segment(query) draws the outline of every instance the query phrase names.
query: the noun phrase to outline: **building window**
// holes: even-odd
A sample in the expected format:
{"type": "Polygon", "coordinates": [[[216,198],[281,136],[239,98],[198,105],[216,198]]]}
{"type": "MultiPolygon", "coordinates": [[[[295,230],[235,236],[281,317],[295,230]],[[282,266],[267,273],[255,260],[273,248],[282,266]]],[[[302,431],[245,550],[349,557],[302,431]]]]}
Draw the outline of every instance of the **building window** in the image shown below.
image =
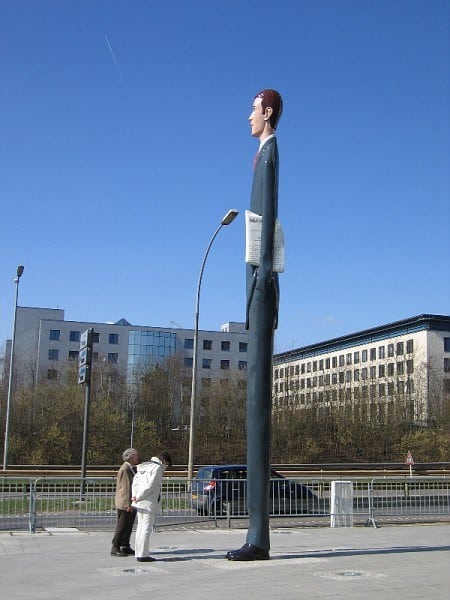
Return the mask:
{"type": "Polygon", "coordinates": [[[448,358],[444,358],[444,372],[450,372],[450,359],[448,358]]]}
{"type": "Polygon", "coordinates": [[[388,357],[393,357],[394,355],[394,344],[389,344],[388,347],[388,357]]]}
{"type": "Polygon", "coordinates": [[[412,374],[414,371],[414,365],[413,360],[407,360],[406,362],[406,366],[407,372],[408,374],[412,374]]]}
{"type": "Polygon", "coordinates": [[[80,352],[76,350],[76,351],[69,350],[68,356],[68,360],[70,361],[74,361],[78,360],[79,353],[80,352]]]}
{"type": "Polygon", "coordinates": [[[184,357],[183,364],[184,362],[184,366],[188,368],[192,368],[193,366],[193,358],[191,357],[184,357]]]}
{"type": "Polygon", "coordinates": [[[203,349],[206,350],[212,350],[212,340],[208,340],[206,339],[204,340],[203,341],[203,349]]]}
{"type": "Polygon", "coordinates": [[[310,373],[311,371],[311,366],[312,368],[311,362],[308,362],[306,367],[307,373],[310,373]]]}
{"type": "Polygon", "coordinates": [[[355,369],[354,372],[354,382],[359,381],[360,377],[360,373],[359,369],[355,369]]]}
{"type": "Polygon", "coordinates": [[[58,349],[49,349],[48,354],[48,359],[51,360],[58,361],[59,357],[59,353],[58,349]]]}
{"type": "Polygon", "coordinates": [[[370,378],[373,379],[376,377],[376,368],[375,366],[371,366],[370,369],[370,378]]]}
{"type": "Polygon", "coordinates": [[[118,353],[108,353],[108,357],[107,362],[110,363],[116,364],[118,361],[118,353]]]}
{"type": "Polygon", "coordinates": [[[386,392],[385,391],[385,384],[379,384],[379,392],[378,390],[379,397],[384,397],[386,392]]]}
{"type": "Polygon", "coordinates": [[[403,375],[404,373],[404,363],[402,362],[398,362],[397,365],[397,375],[403,375]]]}
{"type": "Polygon", "coordinates": [[[59,341],[60,339],[60,330],[50,330],[49,339],[53,341],[59,341]]]}
{"type": "Polygon", "coordinates": [[[100,335],[99,332],[94,332],[93,335],[93,343],[99,343],[100,339],[100,335]]]}
{"type": "Polygon", "coordinates": [[[406,341],[406,353],[409,354],[413,353],[414,347],[414,340],[412,339],[406,341]]]}
{"type": "Polygon", "coordinates": [[[385,346],[380,346],[378,349],[378,358],[380,359],[384,359],[385,357],[385,346]]]}
{"type": "Polygon", "coordinates": [[[362,362],[367,362],[368,355],[368,351],[367,350],[363,350],[361,354],[362,354],[362,362]]]}
{"type": "Polygon", "coordinates": [[[367,380],[368,372],[368,371],[366,367],[361,370],[361,376],[362,380],[367,380]]]}
{"type": "Polygon", "coordinates": [[[246,371],[247,369],[247,361],[238,361],[238,369],[242,371],[246,371]]]}
{"type": "Polygon", "coordinates": [[[346,363],[347,365],[351,365],[352,363],[352,354],[350,353],[349,352],[346,356],[346,363]]]}
{"type": "Polygon", "coordinates": [[[385,377],[385,365],[383,364],[378,366],[378,377],[381,378],[385,377]]]}
{"type": "Polygon", "coordinates": [[[396,351],[397,355],[403,355],[404,351],[404,346],[403,342],[398,342],[397,344],[396,351]]]}
{"type": "Polygon", "coordinates": [[[80,332],[78,331],[70,331],[69,337],[69,341],[72,342],[79,342],[80,340],[80,332]]]}
{"type": "Polygon", "coordinates": [[[239,342],[239,352],[247,352],[247,342],[239,342]]]}
{"type": "Polygon", "coordinates": [[[388,366],[388,375],[389,377],[393,377],[394,375],[394,363],[388,363],[387,368],[388,366]]]}
{"type": "Polygon", "coordinates": [[[94,352],[93,350],[92,355],[92,361],[94,362],[98,362],[99,357],[99,353],[96,351],[94,352]]]}
{"type": "Polygon", "coordinates": [[[184,340],[184,348],[187,349],[193,349],[194,345],[194,341],[193,338],[189,338],[184,340]]]}
{"type": "Polygon", "coordinates": [[[228,360],[221,360],[220,365],[220,369],[223,370],[228,370],[230,367],[230,361],[228,360]]]}
{"type": "Polygon", "coordinates": [[[336,368],[337,366],[337,357],[335,356],[333,357],[332,358],[332,368],[336,368]]]}
{"type": "Polygon", "coordinates": [[[202,361],[202,368],[207,369],[211,369],[212,363],[212,359],[207,358],[203,358],[202,361]]]}
{"type": "Polygon", "coordinates": [[[47,379],[50,380],[57,380],[58,376],[58,371],[55,369],[48,369],[47,372],[47,379]]]}
{"type": "Polygon", "coordinates": [[[119,334],[115,333],[110,333],[109,336],[109,344],[118,344],[119,342],[119,334]]]}
{"type": "Polygon", "coordinates": [[[371,348],[370,351],[370,360],[372,361],[376,360],[376,348],[371,348]]]}
{"type": "Polygon", "coordinates": [[[337,373],[332,373],[332,385],[337,384],[337,373]]]}
{"type": "Polygon", "coordinates": [[[313,361],[313,372],[316,372],[317,370],[317,361],[313,361]]]}
{"type": "Polygon", "coordinates": [[[345,358],[344,355],[340,355],[339,358],[339,366],[344,366],[345,362],[345,358]]]}
{"type": "Polygon", "coordinates": [[[221,351],[230,351],[230,341],[221,341],[221,351]]]}
{"type": "Polygon", "coordinates": [[[444,352],[450,352],[450,337],[445,337],[444,340],[444,352]]]}
{"type": "Polygon", "coordinates": [[[330,358],[326,358],[325,361],[325,369],[330,369],[330,358]]]}
{"type": "Polygon", "coordinates": [[[355,351],[353,356],[353,360],[355,364],[358,364],[360,360],[359,351],[355,351]]]}

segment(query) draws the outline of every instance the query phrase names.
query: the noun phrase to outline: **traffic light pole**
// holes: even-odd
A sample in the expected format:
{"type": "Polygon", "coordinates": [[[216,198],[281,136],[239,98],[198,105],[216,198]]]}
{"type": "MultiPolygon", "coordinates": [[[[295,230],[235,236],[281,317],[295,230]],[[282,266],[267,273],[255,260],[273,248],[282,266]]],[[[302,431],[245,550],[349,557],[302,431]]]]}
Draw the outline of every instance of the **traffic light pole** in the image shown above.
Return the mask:
{"type": "Polygon", "coordinates": [[[86,483],[86,470],[87,456],[88,438],[89,420],[90,398],[90,391],[91,387],[90,382],[85,382],[85,393],[84,416],[83,443],[82,448],[81,478],[81,484],[80,499],[84,499],[86,483]]]}
{"type": "Polygon", "coordinates": [[[82,457],[81,466],[81,477],[80,500],[84,500],[86,485],[86,472],[87,456],[90,406],[91,379],[92,359],[92,353],[94,334],[94,329],[91,327],[82,334],[80,338],[79,366],[78,381],[79,384],[85,384],[84,424],[83,431],[82,457]]]}

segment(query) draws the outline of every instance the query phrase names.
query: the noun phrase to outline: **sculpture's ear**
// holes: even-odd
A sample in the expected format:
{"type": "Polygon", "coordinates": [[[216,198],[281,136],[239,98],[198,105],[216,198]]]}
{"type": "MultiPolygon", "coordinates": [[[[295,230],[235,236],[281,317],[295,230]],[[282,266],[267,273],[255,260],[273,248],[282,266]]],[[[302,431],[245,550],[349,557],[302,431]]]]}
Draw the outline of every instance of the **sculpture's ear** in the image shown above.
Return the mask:
{"type": "Polygon", "coordinates": [[[264,115],[264,119],[265,121],[269,121],[273,113],[273,111],[272,107],[269,106],[265,108],[264,115]]]}

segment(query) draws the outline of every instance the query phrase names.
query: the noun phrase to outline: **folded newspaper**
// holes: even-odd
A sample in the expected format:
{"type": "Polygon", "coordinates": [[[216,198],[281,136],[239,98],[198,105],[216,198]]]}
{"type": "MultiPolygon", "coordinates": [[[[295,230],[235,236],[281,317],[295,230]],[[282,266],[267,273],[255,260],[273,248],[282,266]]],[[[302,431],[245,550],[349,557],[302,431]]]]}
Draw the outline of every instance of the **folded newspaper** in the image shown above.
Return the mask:
{"type": "MultiPolygon", "coordinates": [[[[260,261],[261,243],[262,217],[259,215],[247,209],[245,212],[246,236],[246,248],[245,259],[246,263],[258,266],[260,261]]],[[[285,267],[284,234],[280,222],[276,218],[274,238],[274,247],[273,272],[283,272],[285,267]]]]}

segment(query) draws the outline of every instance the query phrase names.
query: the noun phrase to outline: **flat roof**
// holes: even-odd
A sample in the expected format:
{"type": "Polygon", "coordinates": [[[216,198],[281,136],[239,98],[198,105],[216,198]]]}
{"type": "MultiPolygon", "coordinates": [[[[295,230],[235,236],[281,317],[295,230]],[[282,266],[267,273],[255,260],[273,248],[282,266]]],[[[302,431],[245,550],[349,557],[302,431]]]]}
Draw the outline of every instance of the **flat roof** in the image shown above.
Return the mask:
{"type": "Polygon", "coordinates": [[[360,345],[426,329],[429,330],[450,331],[450,316],[426,314],[422,314],[417,316],[361,331],[314,344],[283,352],[274,355],[274,364],[278,364],[287,359],[293,360],[306,358],[339,350],[357,345],[360,345]]]}

